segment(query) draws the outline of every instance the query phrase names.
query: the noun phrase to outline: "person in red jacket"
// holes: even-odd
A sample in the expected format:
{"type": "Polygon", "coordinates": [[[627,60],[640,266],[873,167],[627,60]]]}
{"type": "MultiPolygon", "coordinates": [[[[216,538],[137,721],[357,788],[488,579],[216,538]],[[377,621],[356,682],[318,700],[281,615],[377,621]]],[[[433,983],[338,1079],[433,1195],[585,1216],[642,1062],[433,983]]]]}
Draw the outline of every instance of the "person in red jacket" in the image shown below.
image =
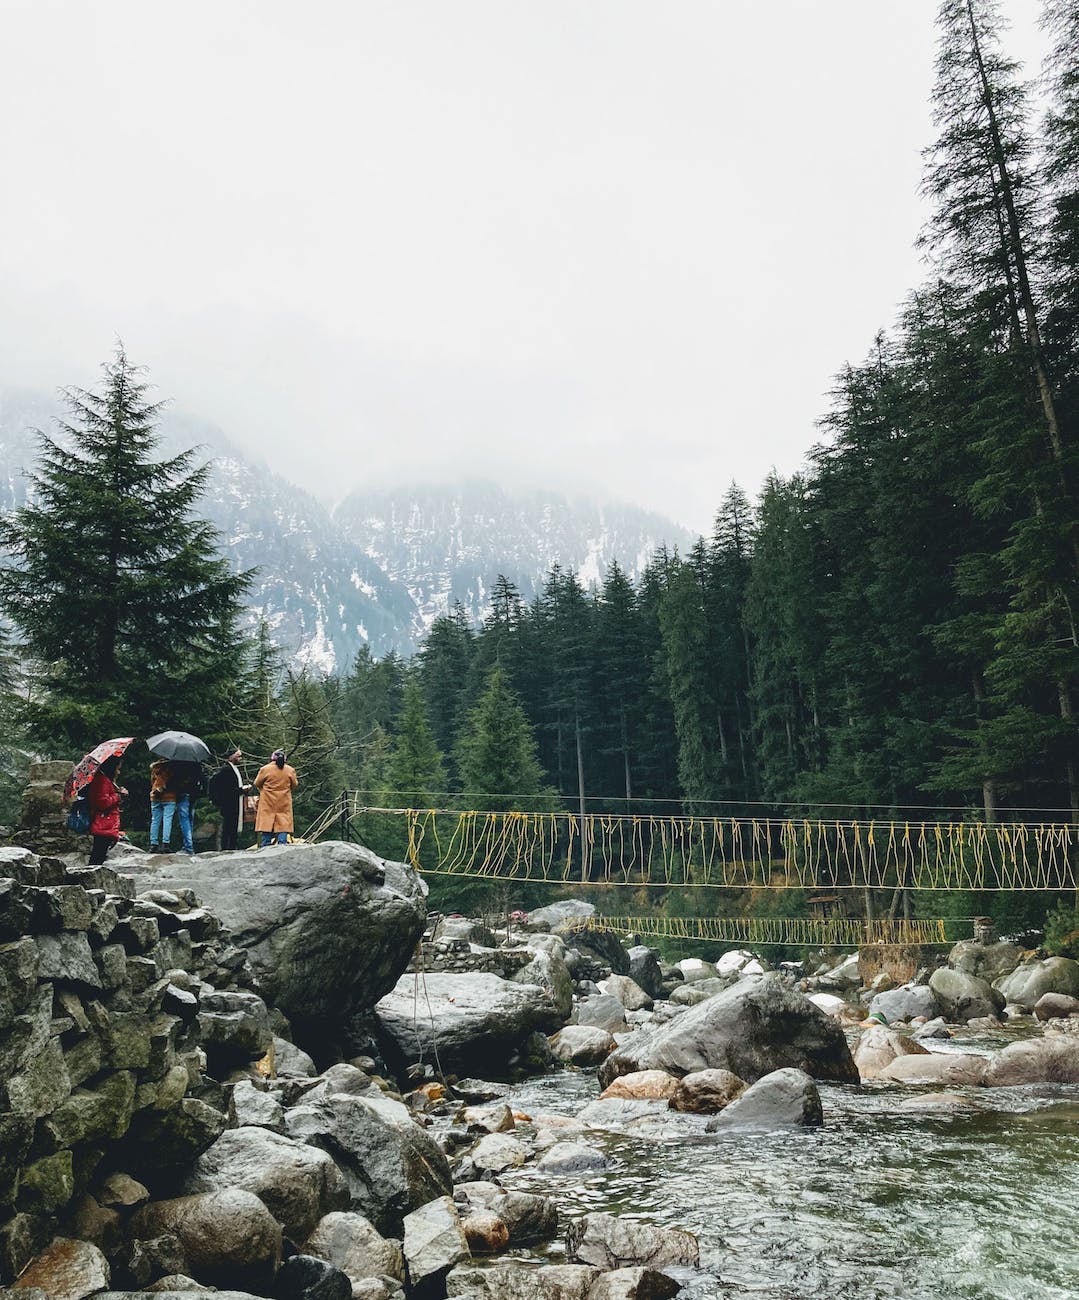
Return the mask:
{"type": "Polygon", "coordinates": [[[116,783],[120,772],[120,759],[116,755],[103,762],[86,790],[91,812],[91,824],[92,846],[89,861],[90,866],[103,864],[109,850],[120,838],[120,799],[128,791],[116,783]]]}

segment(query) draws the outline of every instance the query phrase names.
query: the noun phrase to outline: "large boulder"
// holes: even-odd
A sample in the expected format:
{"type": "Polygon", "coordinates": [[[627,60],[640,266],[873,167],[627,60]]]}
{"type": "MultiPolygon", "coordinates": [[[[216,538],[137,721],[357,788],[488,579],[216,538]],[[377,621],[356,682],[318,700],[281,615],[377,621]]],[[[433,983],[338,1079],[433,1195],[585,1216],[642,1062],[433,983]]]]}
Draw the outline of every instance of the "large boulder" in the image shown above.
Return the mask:
{"type": "Polygon", "coordinates": [[[1050,992],[1042,995],[1034,1006],[1034,1014],[1036,1019],[1043,1021],[1054,1019],[1066,1019],[1079,1014],[1079,998],[1063,994],[1050,992]]]}
{"type": "Polygon", "coordinates": [[[399,1236],[404,1216],[428,1201],[449,1194],[453,1185],[446,1157],[431,1135],[416,1123],[404,1105],[389,1098],[364,1096],[343,1092],[328,1092],[313,1098],[309,1096],[285,1115],[289,1134],[331,1155],[347,1181],[351,1209],[364,1214],[383,1235],[399,1236]]]}
{"type": "Polygon", "coordinates": [[[487,972],[455,974],[404,975],[375,1008],[387,1059],[398,1068],[436,1055],[443,1070],[497,1078],[506,1075],[509,1058],[522,1049],[533,1032],[551,1033],[560,1028],[564,1018],[548,990],[538,985],[514,983],[487,972]]]}
{"type": "Polygon", "coordinates": [[[12,1288],[16,1296],[20,1290],[38,1290],[53,1300],[83,1300],[107,1288],[110,1280],[109,1266],[101,1250],[91,1243],[65,1238],[56,1238],[49,1247],[31,1262],[12,1288]]]}
{"type": "Polygon", "coordinates": [[[1017,968],[1021,960],[1020,950],[1013,944],[1004,940],[998,940],[986,945],[976,940],[962,940],[954,946],[948,956],[948,965],[965,973],[975,975],[992,983],[1017,968]]]}
{"type": "Polygon", "coordinates": [[[1005,1004],[1005,999],[983,979],[948,967],[939,967],[930,977],[929,985],[939,1001],[943,1014],[952,1022],[965,1022],[971,1019],[985,1017],[997,1017],[1005,1004]]]}
{"type": "Polygon", "coordinates": [[[783,1128],[813,1127],[823,1125],[823,1114],[818,1089],[813,1079],[801,1069],[785,1068],[774,1071],[760,1079],[707,1122],[708,1131],[744,1130],[767,1131],[783,1128]]]}
{"type": "Polygon", "coordinates": [[[227,1287],[232,1284],[259,1286],[260,1281],[270,1282],[280,1260],[282,1248],[282,1229],[262,1200],[250,1191],[226,1188],[220,1191],[151,1203],[139,1209],[132,1220],[131,1233],[134,1240],[151,1240],[167,1234],[177,1240],[189,1267],[205,1283],[227,1287]]]}
{"type": "Polygon", "coordinates": [[[869,1027],[861,1036],[854,1051],[854,1060],[862,1080],[874,1079],[900,1055],[928,1055],[928,1049],[910,1037],[897,1033],[883,1025],[869,1027]]]}
{"type": "Polygon", "coordinates": [[[569,1223],[566,1230],[567,1256],[570,1260],[606,1269],[618,1269],[628,1266],[645,1265],[660,1269],[669,1266],[697,1267],[699,1263],[699,1247],[695,1235],[680,1229],[650,1224],[605,1213],[590,1213],[569,1223]]]}
{"type": "Polygon", "coordinates": [[[267,1000],[287,1015],[298,1043],[319,1058],[351,1044],[351,1025],[391,988],[406,966],[423,931],[426,912],[424,884],[410,866],[382,860],[362,846],[332,841],[275,848],[273,852],[146,856],[133,865],[138,889],[192,890],[232,933],[233,941],[246,950],[267,1000]]]}
{"type": "Polygon", "coordinates": [[[389,1276],[404,1282],[404,1265],[400,1242],[383,1237],[363,1215],[352,1212],[334,1212],[321,1219],[303,1246],[305,1254],[323,1259],[348,1275],[354,1283],[371,1276],[389,1276]]]}
{"type": "Polygon", "coordinates": [[[191,1194],[239,1188],[259,1196],[293,1241],[304,1240],[326,1213],[346,1208],[350,1197],[344,1176],[327,1153],[263,1128],[245,1127],[226,1131],[199,1159],[181,1189],[191,1194]]]}
{"type": "Polygon", "coordinates": [[[573,1003],[573,982],[565,963],[563,951],[555,950],[548,951],[538,950],[532,961],[512,976],[512,983],[534,985],[544,989],[557,1015],[564,1020],[570,1016],[573,1003]]]}
{"type": "Polygon", "coordinates": [[[613,974],[628,974],[630,967],[630,959],[627,951],[616,934],[608,930],[587,928],[578,921],[569,919],[556,931],[567,945],[585,953],[587,957],[610,969],[613,974]]]}
{"type": "Polygon", "coordinates": [[[616,998],[608,994],[600,994],[584,998],[579,1004],[577,1010],[577,1021],[579,1025],[601,1029],[611,1033],[624,1032],[627,1028],[624,1005],[616,998]]]}
{"type": "Polygon", "coordinates": [[[974,1054],[950,1052],[931,1052],[924,1055],[909,1055],[899,1056],[888,1065],[880,1070],[877,1077],[881,1080],[912,1085],[929,1085],[939,1088],[963,1085],[980,1085],[984,1080],[988,1063],[987,1057],[974,1054]]]}
{"type": "Polygon", "coordinates": [[[627,1011],[652,1010],[654,998],[629,976],[613,974],[598,985],[602,993],[615,997],[627,1011]]]}
{"type": "Polygon", "coordinates": [[[412,1288],[418,1288],[428,1279],[447,1273],[454,1264],[472,1258],[456,1205],[449,1195],[431,1201],[404,1217],[403,1228],[403,1249],[409,1281],[412,1288]]]}
{"type": "Polygon", "coordinates": [[[600,1070],[600,1083],[606,1086],[622,1074],[649,1069],[662,1069],[678,1077],[708,1069],[727,1069],[750,1084],[773,1070],[789,1066],[802,1069],[817,1079],[858,1083],[858,1073],[841,1028],[803,996],[787,987],[780,976],[771,974],[758,977],[746,977],[720,994],[684,1012],[659,1027],[640,1030],[606,1060],[600,1070]]]}
{"type": "Polygon", "coordinates": [[[670,1108],[681,1112],[699,1114],[713,1114],[722,1111],[746,1091],[746,1083],[727,1070],[704,1070],[686,1076],[675,1084],[673,1093],[670,1098],[670,1108]]]}
{"type": "Polygon", "coordinates": [[[988,1086],[1013,1086],[1044,1083],[1079,1083],[1079,1039],[1071,1035],[1053,1035],[1028,1039],[1013,1043],[1005,1048],[988,1064],[983,1081],[988,1086]]]}
{"type": "Polygon", "coordinates": [[[921,1017],[931,1020],[941,1014],[941,1005],[930,985],[908,985],[876,994],[869,1003],[869,1014],[882,1016],[889,1024],[921,1017]]]}
{"type": "Polygon", "coordinates": [[[611,1034],[602,1029],[578,1025],[567,1025],[550,1038],[550,1044],[553,1055],[559,1060],[569,1064],[586,1067],[601,1064],[617,1045],[611,1034]]]}
{"type": "Polygon", "coordinates": [[[585,921],[594,916],[597,909],[593,904],[573,898],[556,901],[529,913],[525,924],[529,930],[544,931],[556,930],[569,920],[585,921]]]}
{"type": "Polygon", "coordinates": [[[1034,960],[1017,967],[1011,973],[996,981],[995,987],[1008,1003],[1015,1003],[1030,1012],[1045,993],[1056,993],[1079,998],[1079,962],[1063,957],[1051,957],[1044,960],[1034,960]]]}

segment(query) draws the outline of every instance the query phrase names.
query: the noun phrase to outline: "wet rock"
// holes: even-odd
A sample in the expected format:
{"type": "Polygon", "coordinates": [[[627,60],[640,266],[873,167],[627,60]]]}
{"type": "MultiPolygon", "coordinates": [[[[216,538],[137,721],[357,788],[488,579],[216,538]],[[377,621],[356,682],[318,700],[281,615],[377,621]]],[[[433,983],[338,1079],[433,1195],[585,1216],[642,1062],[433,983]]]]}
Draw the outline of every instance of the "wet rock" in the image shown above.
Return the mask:
{"type": "Polygon", "coordinates": [[[447,1295],[452,1300],[586,1300],[590,1288],[599,1275],[595,1268],[585,1265],[548,1265],[537,1268],[526,1264],[505,1262],[481,1269],[463,1265],[453,1269],[446,1277],[447,1295]]]}
{"type": "Polygon", "coordinates": [[[509,1244],[513,1247],[549,1240],[556,1235],[558,1228],[558,1211],[553,1200],[539,1194],[511,1191],[501,1192],[491,1200],[489,1208],[505,1222],[509,1235],[509,1244]]]}
{"type": "Polygon", "coordinates": [[[630,1073],[617,1077],[600,1095],[600,1099],[669,1100],[678,1092],[679,1082],[675,1077],[663,1070],[645,1070],[630,1073]]]}
{"type": "Polygon", "coordinates": [[[604,1030],[611,1034],[625,1031],[627,1027],[624,1007],[618,999],[608,994],[603,994],[584,998],[579,1004],[577,1010],[577,1025],[604,1030]]]}
{"type": "Polygon", "coordinates": [[[116,1209],[103,1206],[91,1195],[87,1193],[77,1198],[69,1208],[65,1220],[65,1228],[73,1238],[93,1243],[110,1259],[115,1257],[122,1243],[123,1237],[124,1221],[116,1209]]]}
{"type": "Polygon", "coordinates": [[[237,1188],[258,1195],[294,1242],[306,1238],[325,1214],[348,1207],[349,1193],[345,1178],[326,1152],[261,1128],[240,1128],[226,1131],[199,1159],[183,1183],[183,1190],[191,1194],[237,1188]]]}
{"type": "Polygon", "coordinates": [[[520,1142],[507,1134],[495,1133],[483,1137],[471,1151],[471,1158],[477,1169],[484,1173],[493,1174],[502,1173],[509,1169],[521,1167],[528,1160],[528,1149],[520,1142]]]}
{"type": "Polygon", "coordinates": [[[658,1269],[637,1267],[617,1269],[601,1274],[588,1290],[588,1300],[665,1300],[676,1295],[681,1289],[680,1284],[658,1269]]]}
{"type": "Polygon", "coordinates": [[[647,1119],[666,1119],[670,1114],[669,1101],[658,1099],[602,1097],[592,1102],[577,1115],[577,1120],[588,1127],[608,1130],[625,1128],[647,1119]]]}
{"type": "Polygon", "coordinates": [[[248,1284],[257,1285],[272,1278],[281,1255],[282,1239],[281,1227],[264,1203],[252,1193],[235,1187],[225,1190],[151,1203],[140,1208],[133,1217],[131,1229],[134,1237],[150,1239],[167,1233],[178,1241],[191,1269],[202,1280],[213,1285],[248,1284]]]}
{"type": "Polygon", "coordinates": [[[984,1075],[984,1083],[991,1087],[1046,1083],[1079,1083],[1079,1040],[1070,1036],[1048,1036],[1015,1042],[1006,1047],[988,1063],[984,1075]]]}
{"type": "Polygon", "coordinates": [[[1038,1000],[1033,1009],[1035,1017],[1039,1020],[1044,1021],[1056,1018],[1066,1018],[1079,1014],[1079,998],[1059,993],[1049,992],[1042,995],[1038,1000]]]}
{"type": "Polygon", "coordinates": [[[865,1030],[858,1041],[854,1054],[854,1060],[862,1080],[874,1079],[899,1056],[928,1054],[928,1049],[907,1036],[899,1034],[883,1025],[878,1025],[865,1030]]]}
{"type": "Polygon", "coordinates": [[[284,1261],[273,1284],[277,1300],[352,1300],[352,1281],[346,1274],[323,1259],[304,1254],[297,1254],[284,1261]]]}
{"type": "Polygon", "coordinates": [[[679,1077],[705,1069],[726,1069],[750,1083],[785,1065],[803,1069],[816,1078],[840,1082],[858,1082],[857,1071],[841,1028],[798,993],[788,988],[777,974],[746,977],[720,995],[686,1011],[668,1023],[638,1031],[600,1067],[600,1082],[606,1086],[620,1075],[644,1069],[661,1068],[679,1077]]]}
{"type": "Polygon", "coordinates": [[[492,974],[476,972],[463,974],[428,974],[417,991],[415,975],[404,975],[390,993],[377,1002],[376,1013],[388,1058],[401,1066],[428,1057],[436,1050],[444,1070],[495,1074],[505,1072],[507,1057],[522,1049],[532,1032],[553,1033],[563,1021],[546,990],[536,985],[515,984],[492,974]],[[414,1015],[417,993],[423,1012],[418,1021],[414,1015]]]}
{"type": "Polygon", "coordinates": [[[549,1039],[552,1052],[557,1059],[570,1064],[585,1067],[600,1064],[617,1046],[614,1037],[604,1030],[580,1025],[567,1025],[549,1039]]]}
{"type": "Polygon", "coordinates": [[[784,1128],[813,1127],[823,1125],[823,1112],[815,1081],[802,1070],[785,1068],[773,1072],[758,1080],[720,1113],[708,1122],[707,1129],[711,1132],[732,1130],[770,1130],[784,1128]]]}
{"type": "Polygon", "coordinates": [[[30,1263],[10,1288],[16,1293],[37,1288],[52,1300],[83,1300],[107,1288],[110,1281],[109,1265],[100,1249],[92,1244],[67,1238],[58,1238],[30,1263]]]}
{"type": "Polygon", "coordinates": [[[923,1055],[907,1055],[899,1057],[881,1071],[878,1076],[881,1080],[916,1085],[932,1085],[938,1088],[963,1085],[979,1085],[983,1082],[988,1062],[986,1057],[971,1054],[942,1052],[923,1055]]]}
{"type": "Polygon", "coordinates": [[[135,868],[139,891],[157,887],[192,890],[229,930],[249,958],[267,1000],[287,1015],[300,1046],[325,1051],[350,1039],[353,1022],[394,986],[422,933],[425,919],[425,887],[410,866],[384,861],[363,847],[333,841],[276,848],[272,853],[149,857],[135,868]]]}
{"type": "Polygon", "coordinates": [[[677,1082],[669,1103],[671,1109],[687,1113],[700,1114],[713,1114],[723,1110],[746,1091],[746,1083],[728,1070],[710,1069],[689,1074],[677,1082]]]}
{"type": "Polygon", "coordinates": [[[953,1037],[943,1017],[937,1017],[919,1025],[913,1030],[911,1037],[916,1040],[931,1039],[945,1040],[953,1037]]]}
{"type": "Polygon", "coordinates": [[[367,1277],[385,1275],[400,1281],[404,1280],[404,1263],[400,1243],[382,1236],[365,1216],[352,1212],[333,1212],[322,1219],[303,1246],[303,1252],[325,1260],[357,1282],[367,1277]]]}
{"type": "Polygon", "coordinates": [[[651,1010],[653,1006],[653,998],[629,976],[613,974],[599,983],[599,987],[603,993],[615,997],[627,1011],[651,1010]]]}
{"type": "Polygon", "coordinates": [[[419,1286],[427,1279],[447,1272],[457,1263],[470,1258],[470,1252],[457,1209],[451,1197],[444,1196],[431,1201],[405,1216],[403,1224],[404,1234],[403,1250],[410,1285],[414,1288],[419,1286]]]}
{"type": "Polygon", "coordinates": [[[474,1255],[500,1253],[509,1247],[510,1239],[508,1226],[498,1214],[488,1208],[471,1211],[462,1221],[462,1225],[470,1252],[474,1255]]]}
{"type": "Polygon", "coordinates": [[[607,1168],[607,1161],[603,1154],[594,1148],[581,1143],[569,1142],[558,1142],[547,1150],[539,1159],[536,1167],[542,1172],[558,1175],[601,1171],[607,1168]]]}
{"type": "Polygon", "coordinates": [[[978,1104],[967,1098],[954,1093],[942,1092],[938,1093],[927,1093],[905,1098],[898,1103],[897,1109],[904,1112],[935,1114],[967,1113],[981,1109],[978,1104]]]}
{"type": "Polygon", "coordinates": [[[452,1191],[452,1180],[446,1157],[430,1134],[413,1121],[405,1106],[386,1097],[362,1097],[350,1094],[330,1094],[311,1103],[307,1102],[288,1111],[286,1118],[290,1135],[328,1151],[346,1177],[351,1200],[350,1208],[364,1214],[382,1234],[399,1236],[403,1216],[427,1202],[452,1191]]]}
{"type": "Polygon", "coordinates": [[[485,1106],[468,1106],[460,1117],[470,1132],[484,1132],[489,1133],[512,1132],[516,1126],[512,1110],[504,1103],[485,1106]]]}
{"type": "Polygon", "coordinates": [[[574,1262],[589,1264],[602,1269],[618,1269],[644,1265],[655,1269],[676,1265],[699,1267],[699,1248],[696,1236],[683,1230],[655,1225],[603,1213],[591,1213],[568,1224],[566,1230],[567,1257],[574,1262]]]}
{"type": "Polygon", "coordinates": [[[1029,1011],[1034,1008],[1041,997],[1047,993],[1063,994],[1072,997],[1079,997],[1079,962],[1063,957],[1051,957],[1044,960],[1034,960],[1021,965],[1010,974],[996,981],[995,987],[1007,1003],[1014,1003],[1029,1011]]]}
{"type": "Polygon", "coordinates": [[[1005,998],[984,980],[964,972],[942,967],[934,971],[929,980],[929,985],[939,1001],[943,1014],[950,1020],[961,1023],[973,1018],[988,1016],[996,1017],[1005,1004],[1005,998]]]}
{"type": "Polygon", "coordinates": [[[933,990],[927,985],[906,985],[899,988],[878,994],[871,1001],[868,1009],[870,1015],[882,1015],[889,1024],[921,1017],[932,1019],[940,1015],[941,1006],[933,990]]]}

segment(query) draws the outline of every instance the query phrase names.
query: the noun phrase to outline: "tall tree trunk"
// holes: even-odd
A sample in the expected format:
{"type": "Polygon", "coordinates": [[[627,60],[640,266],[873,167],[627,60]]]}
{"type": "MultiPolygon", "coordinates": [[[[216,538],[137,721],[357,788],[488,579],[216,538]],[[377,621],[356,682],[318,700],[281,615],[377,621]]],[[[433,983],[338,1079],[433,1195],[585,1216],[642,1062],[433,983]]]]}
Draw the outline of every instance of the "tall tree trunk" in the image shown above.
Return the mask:
{"type": "Polygon", "coordinates": [[[586,808],[582,736],[580,724],[579,711],[575,710],[575,734],[581,834],[581,882],[587,882],[590,878],[591,843],[586,808]]]}

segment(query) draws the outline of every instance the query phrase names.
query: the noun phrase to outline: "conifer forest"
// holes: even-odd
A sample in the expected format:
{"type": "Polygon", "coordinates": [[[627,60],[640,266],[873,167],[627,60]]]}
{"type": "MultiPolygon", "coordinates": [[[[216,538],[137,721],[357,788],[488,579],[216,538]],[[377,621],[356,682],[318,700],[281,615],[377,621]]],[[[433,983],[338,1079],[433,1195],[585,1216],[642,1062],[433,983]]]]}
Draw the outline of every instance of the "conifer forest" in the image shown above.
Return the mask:
{"type": "Polygon", "coordinates": [[[531,603],[500,577],[483,626],[473,626],[459,607],[438,618],[413,661],[360,654],[346,672],[325,678],[287,663],[264,627],[243,630],[245,574],[228,574],[196,512],[201,471],[193,460],[154,461],[153,407],[121,351],[107,368],[103,395],[73,394],[70,426],[81,460],[45,438],[34,501],[3,523],[9,566],[0,578],[0,599],[12,629],[4,654],[5,709],[14,752],[68,754],[99,736],[144,727],[178,694],[189,726],[257,754],[282,742],[303,778],[300,812],[313,816],[348,787],[376,806],[551,808],[749,814],[758,809],[886,819],[1079,820],[1079,4],[1045,0],[1053,54],[1036,84],[1011,60],[1001,7],[989,0],[945,0],[940,9],[933,138],[925,150],[924,191],[932,210],[920,237],[926,276],[858,361],[841,365],[802,473],[771,476],[755,498],[737,484],[718,485],[714,529],[685,553],[658,551],[635,583],[615,564],[596,590],[556,567],[531,603]],[[102,582],[118,595],[111,604],[86,598],[102,582]],[[111,519],[109,535],[84,541],[100,519],[111,519]]]}

